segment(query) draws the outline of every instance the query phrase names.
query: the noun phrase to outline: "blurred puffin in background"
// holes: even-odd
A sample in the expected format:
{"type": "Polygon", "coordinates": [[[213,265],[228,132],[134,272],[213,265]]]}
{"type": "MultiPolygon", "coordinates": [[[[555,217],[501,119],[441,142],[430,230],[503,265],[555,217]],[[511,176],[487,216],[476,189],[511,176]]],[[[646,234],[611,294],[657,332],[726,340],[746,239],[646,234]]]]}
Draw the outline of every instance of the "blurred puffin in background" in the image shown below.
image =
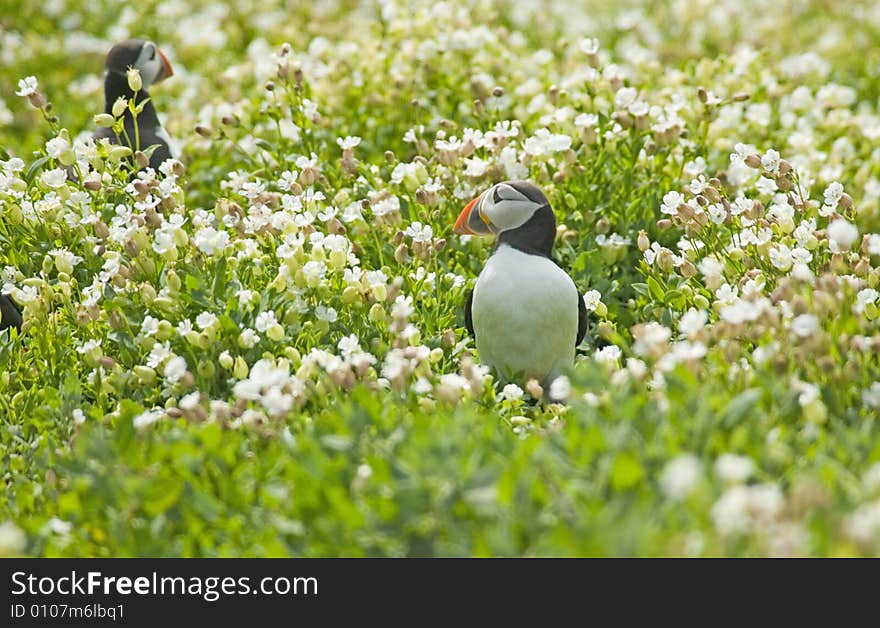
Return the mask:
{"type": "Polygon", "coordinates": [[[0,293],[0,332],[10,328],[16,328],[20,333],[23,320],[20,309],[10,296],[0,293]]]}
{"type": "MultiPolygon", "coordinates": [[[[167,57],[153,42],[139,39],[129,39],[116,44],[111,49],[106,57],[104,86],[105,98],[105,113],[112,115],[113,104],[121,97],[128,99],[135,98],[135,103],[140,104],[150,98],[149,88],[173,75],[173,69],[167,57]],[[127,75],[129,68],[138,69],[142,87],[135,93],[130,86],[127,75]]],[[[111,143],[127,145],[134,151],[139,150],[144,151],[151,146],[157,145],[149,160],[149,166],[156,170],[163,161],[172,157],[170,137],[161,125],[153,103],[150,99],[137,117],[137,132],[135,132],[135,119],[127,108],[124,114],[125,133],[118,137],[112,128],[102,127],[93,135],[94,140],[108,139],[111,143]]]]}
{"type": "Polygon", "coordinates": [[[551,258],[556,232],[556,219],[548,200],[539,188],[527,181],[506,181],[493,186],[468,203],[459,215],[454,227],[454,233],[478,236],[495,235],[497,239],[494,249],[467,298],[465,309],[465,325],[475,340],[480,361],[496,371],[502,382],[515,381],[525,382],[533,378],[546,387],[574,362],[575,350],[587,332],[587,313],[585,304],[573,281],[551,258]]]}

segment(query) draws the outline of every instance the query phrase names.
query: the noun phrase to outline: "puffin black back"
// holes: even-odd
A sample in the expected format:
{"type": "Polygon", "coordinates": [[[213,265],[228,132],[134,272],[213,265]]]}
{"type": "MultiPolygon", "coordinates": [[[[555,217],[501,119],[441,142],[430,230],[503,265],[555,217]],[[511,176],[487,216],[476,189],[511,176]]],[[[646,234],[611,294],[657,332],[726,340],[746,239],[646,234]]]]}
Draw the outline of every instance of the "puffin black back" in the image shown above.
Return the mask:
{"type": "Polygon", "coordinates": [[[9,328],[14,328],[20,331],[23,321],[20,309],[16,303],[8,295],[0,294],[0,332],[9,328]]]}

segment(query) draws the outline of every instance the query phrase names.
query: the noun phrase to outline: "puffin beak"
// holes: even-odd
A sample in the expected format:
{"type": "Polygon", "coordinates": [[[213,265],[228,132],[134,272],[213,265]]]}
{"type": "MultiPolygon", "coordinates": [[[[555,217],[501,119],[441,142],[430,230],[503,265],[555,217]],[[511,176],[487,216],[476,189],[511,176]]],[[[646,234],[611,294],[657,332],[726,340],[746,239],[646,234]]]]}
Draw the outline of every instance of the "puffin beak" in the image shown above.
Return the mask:
{"type": "Polygon", "coordinates": [[[162,70],[159,76],[153,83],[158,83],[174,75],[173,69],[168,59],[161,49],[156,48],[162,63],[162,70]]]}
{"type": "Polygon", "coordinates": [[[464,208],[457,218],[454,228],[454,233],[464,235],[488,235],[493,233],[490,222],[486,216],[481,212],[481,206],[482,194],[469,202],[464,208]]]}

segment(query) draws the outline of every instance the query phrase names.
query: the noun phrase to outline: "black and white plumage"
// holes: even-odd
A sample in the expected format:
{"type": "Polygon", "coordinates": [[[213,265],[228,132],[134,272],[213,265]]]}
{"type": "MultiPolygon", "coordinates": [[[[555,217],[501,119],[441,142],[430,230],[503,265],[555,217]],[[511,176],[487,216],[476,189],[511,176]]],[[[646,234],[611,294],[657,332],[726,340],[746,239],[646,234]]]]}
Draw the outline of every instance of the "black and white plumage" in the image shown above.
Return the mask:
{"type": "Polygon", "coordinates": [[[454,231],[459,234],[480,235],[497,235],[496,245],[465,304],[465,325],[475,340],[480,361],[494,369],[502,381],[535,379],[547,385],[574,362],[575,350],[587,332],[587,312],[583,300],[571,278],[551,258],[556,232],[555,216],[545,195],[534,185],[525,181],[508,181],[494,186],[469,203],[459,215],[454,231]]]}
{"type": "MultiPolygon", "coordinates": [[[[165,54],[151,41],[132,39],[115,44],[106,57],[104,86],[105,98],[105,113],[111,114],[114,103],[121,97],[132,99],[138,104],[150,99],[148,88],[173,75],[173,69],[165,54]],[[142,84],[141,88],[136,94],[129,85],[127,72],[130,67],[139,70],[142,84]]],[[[111,143],[127,145],[133,150],[146,151],[150,146],[157,145],[149,160],[150,167],[157,169],[162,162],[173,157],[170,138],[160,123],[153,101],[149,100],[137,118],[137,132],[135,128],[135,119],[127,108],[124,114],[125,133],[118,137],[112,128],[101,127],[93,136],[96,141],[107,138],[111,143]]]]}
{"type": "Polygon", "coordinates": [[[10,328],[15,328],[20,332],[23,321],[21,311],[16,303],[8,295],[0,294],[0,332],[10,328]]]}

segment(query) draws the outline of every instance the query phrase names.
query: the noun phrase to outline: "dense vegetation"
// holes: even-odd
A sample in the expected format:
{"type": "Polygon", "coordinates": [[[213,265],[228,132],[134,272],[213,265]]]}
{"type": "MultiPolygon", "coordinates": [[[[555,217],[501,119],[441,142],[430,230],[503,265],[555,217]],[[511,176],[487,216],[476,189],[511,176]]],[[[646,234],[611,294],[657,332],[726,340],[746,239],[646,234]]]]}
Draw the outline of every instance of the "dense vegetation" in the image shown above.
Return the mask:
{"type": "Polygon", "coordinates": [[[880,208],[880,5],[868,2],[435,2],[289,3],[149,0],[124,8],[110,0],[13,2],[0,22],[0,286],[24,308],[25,329],[0,335],[0,446],[5,492],[0,504],[0,554],[84,556],[637,555],[871,555],[880,552],[880,208]],[[463,324],[462,301],[492,245],[450,233],[464,202],[498,180],[533,179],[549,196],[560,222],[555,255],[586,295],[592,319],[575,368],[556,388],[568,403],[550,403],[536,382],[500,387],[480,364],[463,324]],[[132,155],[89,140],[102,105],[102,58],[115,40],[147,37],[166,50],[176,76],[150,91],[166,128],[179,144],[178,160],[132,176],[132,155]]]}

